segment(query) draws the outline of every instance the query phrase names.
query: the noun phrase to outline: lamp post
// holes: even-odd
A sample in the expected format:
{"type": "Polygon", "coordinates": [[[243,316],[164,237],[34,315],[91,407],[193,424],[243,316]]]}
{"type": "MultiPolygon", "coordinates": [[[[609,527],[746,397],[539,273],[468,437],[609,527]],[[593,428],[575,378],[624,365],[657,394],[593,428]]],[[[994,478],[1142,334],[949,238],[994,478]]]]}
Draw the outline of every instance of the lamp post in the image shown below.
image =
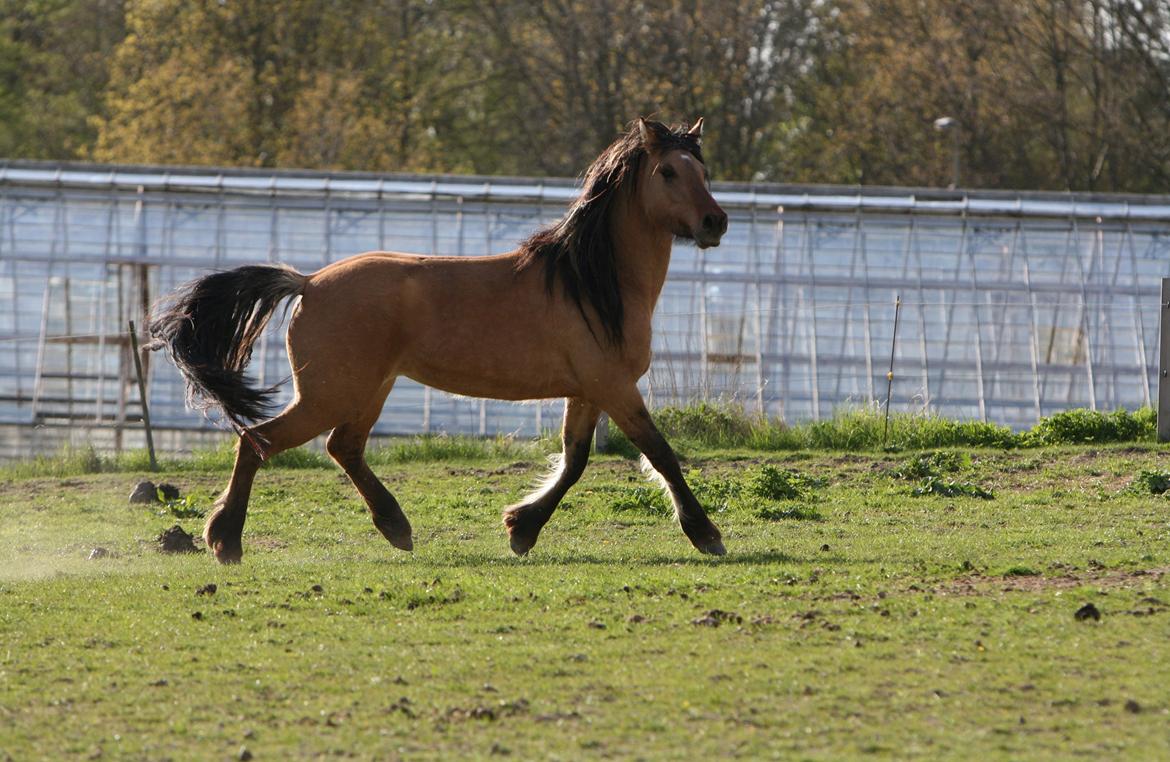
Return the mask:
{"type": "Polygon", "coordinates": [[[952,181],[948,188],[953,189],[959,188],[960,178],[960,155],[959,132],[959,123],[954,117],[944,116],[934,120],[933,125],[936,130],[942,132],[949,132],[951,136],[952,152],[952,181]]]}

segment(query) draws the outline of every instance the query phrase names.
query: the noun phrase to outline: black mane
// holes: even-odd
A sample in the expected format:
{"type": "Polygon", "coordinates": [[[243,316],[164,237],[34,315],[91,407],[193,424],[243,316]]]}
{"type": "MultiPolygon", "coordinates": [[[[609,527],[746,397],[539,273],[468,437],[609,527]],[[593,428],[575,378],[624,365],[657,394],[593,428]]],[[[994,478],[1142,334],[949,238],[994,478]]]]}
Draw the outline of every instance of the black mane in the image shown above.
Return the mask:
{"type": "MultiPolygon", "coordinates": [[[[597,335],[585,309],[586,302],[594,308],[607,341],[616,347],[623,343],[623,306],[609,217],[618,194],[634,192],[641,159],[648,153],[640,126],[636,122],[628,131],[606,149],[585,171],[582,191],[561,220],[535,233],[521,244],[519,270],[536,264],[543,265],[547,289],[552,293],[558,278],[567,296],[575,302],[595,339],[597,335]]],[[[688,134],[685,127],[673,130],[660,122],[646,120],[645,124],[652,134],[656,151],[687,150],[702,162],[701,150],[697,137],[688,134]]]]}

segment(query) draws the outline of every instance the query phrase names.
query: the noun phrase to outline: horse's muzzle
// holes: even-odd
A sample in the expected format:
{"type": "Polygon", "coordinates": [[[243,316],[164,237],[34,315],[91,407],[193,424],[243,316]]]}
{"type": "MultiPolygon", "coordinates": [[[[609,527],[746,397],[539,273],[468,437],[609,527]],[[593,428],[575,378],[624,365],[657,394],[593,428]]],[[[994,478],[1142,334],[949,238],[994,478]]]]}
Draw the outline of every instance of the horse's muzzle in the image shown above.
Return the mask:
{"type": "Polygon", "coordinates": [[[694,236],[696,243],[701,248],[706,248],[718,246],[723,235],[726,231],[728,226],[728,216],[721,208],[716,211],[706,214],[702,219],[699,231],[694,236]]]}

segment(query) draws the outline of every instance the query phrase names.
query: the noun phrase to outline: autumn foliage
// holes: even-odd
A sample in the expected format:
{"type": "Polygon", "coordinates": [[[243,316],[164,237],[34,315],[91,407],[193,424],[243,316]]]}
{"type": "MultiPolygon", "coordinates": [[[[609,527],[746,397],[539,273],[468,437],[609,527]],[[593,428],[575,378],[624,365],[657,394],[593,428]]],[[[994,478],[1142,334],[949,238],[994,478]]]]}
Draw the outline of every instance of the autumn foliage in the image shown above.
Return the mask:
{"type": "Polygon", "coordinates": [[[942,115],[956,119],[963,186],[1162,192],[1170,179],[1170,2],[1127,0],[725,0],[721,2],[598,0],[217,0],[193,2],[174,0],[13,0],[0,20],[0,156],[125,162],[536,175],[574,175],[636,114],[683,121],[706,116],[712,168],[718,179],[943,186],[951,180],[952,137],[931,126],[942,115]]]}

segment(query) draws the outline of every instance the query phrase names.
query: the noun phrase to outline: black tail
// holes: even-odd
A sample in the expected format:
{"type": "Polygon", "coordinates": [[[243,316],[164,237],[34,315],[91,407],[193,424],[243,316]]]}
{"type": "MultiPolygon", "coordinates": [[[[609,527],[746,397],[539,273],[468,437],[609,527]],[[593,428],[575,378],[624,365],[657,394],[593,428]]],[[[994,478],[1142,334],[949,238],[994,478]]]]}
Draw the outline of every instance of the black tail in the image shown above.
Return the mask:
{"type": "Polygon", "coordinates": [[[217,405],[240,430],[246,429],[246,421],[254,421],[265,417],[276,387],[257,389],[243,371],[251,356],[253,346],[280,302],[303,292],[306,277],[290,267],[278,265],[253,265],[211,274],[188,283],[156,307],[149,323],[150,349],[164,348],[187,381],[187,401],[192,408],[203,409],[217,405]]]}

